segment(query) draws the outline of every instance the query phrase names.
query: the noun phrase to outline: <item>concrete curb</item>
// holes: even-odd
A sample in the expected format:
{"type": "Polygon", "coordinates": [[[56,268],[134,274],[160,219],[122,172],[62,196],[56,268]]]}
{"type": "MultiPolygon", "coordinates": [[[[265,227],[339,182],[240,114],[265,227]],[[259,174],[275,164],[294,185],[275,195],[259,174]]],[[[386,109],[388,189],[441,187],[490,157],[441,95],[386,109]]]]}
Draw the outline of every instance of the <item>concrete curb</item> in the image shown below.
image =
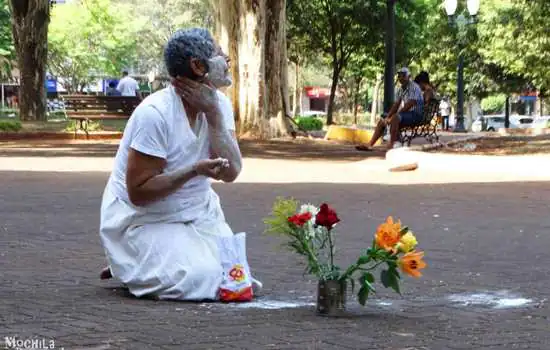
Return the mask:
{"type": "Polygon", "coordinates": [[[412,164],[416,163],[421,170],[432,170],[436,172],[475,173],[490,173],[494,174],[526,176],[528,178],[535,174],[539,176],[550,177],[550,168],[546,167],[541,167],[541,164],[546,164],[550,163],[550,155],[543,154],[537,155],[503,156],[477,155],[463,155],[439,153],[431,153],[405,148],[399,148],[387,152],[386,159],[389,169],[398,165],[412,164]]]}

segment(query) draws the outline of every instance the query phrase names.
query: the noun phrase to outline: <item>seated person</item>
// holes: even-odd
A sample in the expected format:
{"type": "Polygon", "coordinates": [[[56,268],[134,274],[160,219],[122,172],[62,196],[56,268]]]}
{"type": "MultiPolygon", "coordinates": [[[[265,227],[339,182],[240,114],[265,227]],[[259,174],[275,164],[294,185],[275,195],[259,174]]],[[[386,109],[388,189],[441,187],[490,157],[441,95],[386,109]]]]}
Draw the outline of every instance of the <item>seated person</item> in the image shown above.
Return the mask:
{"type": "Polygon", "coordinates": [[[420,85],[421,91],[423,92],[424,102],[425,107],[433,98],[437,98],[434,86],[431,84],[430,80],[429,73],[423,71],[417,75],[414,80],[416,84],[420,85]]]}
{"type": "Polygon", "coordinates": [[[398,91],[396,101],[391,108],[386,118],[379,121],[375,129],[373,136],[368,144],[355,146],[357,150],[366,151],[372,151],[374,145],[382,135],[386,126],[390,125],[390,140],[388,149],[392,149],[399,136],[399,132],[400,128],[416,125],[423,120],[423,110],[424,102],[422,92],[419,86],[410,79],[410,73],[408,68],[403,68],[398,71],[397,77],[401,85],[398,91]]]}
{"type": "MultiPolygon", "coordinates": [[[[230,100],[216,89],[220,83],[231,84],[227,59],[220,51],[209,32],[203,29],[189,29],[176,32],[169,40],[165,49],[165,64],[174,84],[147,97],[137,108],[129,120],[116,155],[114,167],[104,191],[101,208],[100,236],[110,266],[101,272],[101,279],[114,277],[121,281],[133,295],[176,300],[216,300],[223,275],[216,238],[231,236],[233,232],[226,222],[218,196],[211,187],[211,179],[232,182],[238,177],[242,166],[242,159],[235,133],[234,118],[230,100]],[[224,77],[215,76],[216,72],[224,77]]],[[[252,278],[254,288],[261,288],[261,283],[252,278]]]]}

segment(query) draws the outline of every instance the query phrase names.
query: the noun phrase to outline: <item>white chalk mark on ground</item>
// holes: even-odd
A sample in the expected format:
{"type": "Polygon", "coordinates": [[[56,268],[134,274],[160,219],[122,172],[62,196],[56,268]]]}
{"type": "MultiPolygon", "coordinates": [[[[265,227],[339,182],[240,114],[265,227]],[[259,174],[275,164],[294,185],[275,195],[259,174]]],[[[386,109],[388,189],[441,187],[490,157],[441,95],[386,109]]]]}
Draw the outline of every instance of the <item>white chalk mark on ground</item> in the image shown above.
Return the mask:
{"type": "Polygon", "coordinates": [[[240,308],[269,309],[281,309],[296,308],[314,306],[316,303],[308,302],[296,302],[277,300],[262,299],[258,299],[251,302],[243,303],[228,304],[236,308],[240,308]]]}
{"type": "Polygon", "coordinates": [[[509,293],[508,291],[501,291],[499,292],[491,292],[473,293],[455,294],[448,296],[448,300],[461,306],[484,306],[496,309],[514,308],[521,307],[531,304],[534,300],[521,297],[517,295],[509,293]]]}

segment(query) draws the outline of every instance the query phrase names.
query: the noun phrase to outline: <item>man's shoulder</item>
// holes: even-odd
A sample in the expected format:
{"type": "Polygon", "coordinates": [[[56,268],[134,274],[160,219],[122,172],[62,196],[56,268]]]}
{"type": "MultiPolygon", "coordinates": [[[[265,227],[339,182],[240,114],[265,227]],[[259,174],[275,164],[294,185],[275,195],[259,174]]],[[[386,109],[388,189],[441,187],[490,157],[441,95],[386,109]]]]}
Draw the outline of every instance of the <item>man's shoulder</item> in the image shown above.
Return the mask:
{"type": "Polygon", "coordinates": [[[170,114],[168,110],[172,107],[173,97],[168,88],[165,88],[154,93],[148,96],[139,104],[134,113],[151,113],[154,111],[159,114],[162,118],[166,118],[170,114]]]}

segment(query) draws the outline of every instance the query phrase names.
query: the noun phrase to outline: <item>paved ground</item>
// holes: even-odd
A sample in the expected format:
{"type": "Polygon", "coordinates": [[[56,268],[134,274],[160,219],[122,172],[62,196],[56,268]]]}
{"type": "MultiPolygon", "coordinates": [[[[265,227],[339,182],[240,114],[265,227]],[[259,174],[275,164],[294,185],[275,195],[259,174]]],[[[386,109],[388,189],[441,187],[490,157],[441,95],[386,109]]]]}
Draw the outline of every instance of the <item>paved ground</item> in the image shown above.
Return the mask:
{"type": "MultiPolygon", "coordinates": [[[[550,268],[547,259],[550,242],[550,182],[395,186],[358,183],[278,183],[256,182],[217,185],[228,219],[235,231],[247,231],[249,258],[256,275],[265,282],[265,294],[257,303],[238,305],[200,304],[139,300],[129,297],[113,282],[98,281],[98,272],[105,263],[97,232],[101,194],[108,174],[104,172],[36,172],[1,171],[2,187],[0,194],[0,337],[54,340],[58,349],[226,349],[548,349],[549,329],[550,268]],[[348,264],[370,241],[374,227],[389,214],[399,217],[415,231],[427,253],[429,268],[421,280],[405,279],[402,298],[379,287],[379,293],[365,309],[350,301],[348,318],[328,319],[314,315],[315,280],[303,275],[299,260],[292,254],[279,248],[279,239],[262,235],[261,218],[268,214],[272,201],[279,195],[291,196],[316,203],[327,200],[338,210],[343,221],[339,227],[340,261],[348,264]]],[[[330,178],[333,161],[325,161],[326,178],[330,178]]],[[[287,165],[288,177],[294,176],[293,168],[287,165]]],[[[80,160],[94,164],[94,158],[86,157],[80,160]]],[[[11,161],[5,152],[0,161],[11,161]]]]}

